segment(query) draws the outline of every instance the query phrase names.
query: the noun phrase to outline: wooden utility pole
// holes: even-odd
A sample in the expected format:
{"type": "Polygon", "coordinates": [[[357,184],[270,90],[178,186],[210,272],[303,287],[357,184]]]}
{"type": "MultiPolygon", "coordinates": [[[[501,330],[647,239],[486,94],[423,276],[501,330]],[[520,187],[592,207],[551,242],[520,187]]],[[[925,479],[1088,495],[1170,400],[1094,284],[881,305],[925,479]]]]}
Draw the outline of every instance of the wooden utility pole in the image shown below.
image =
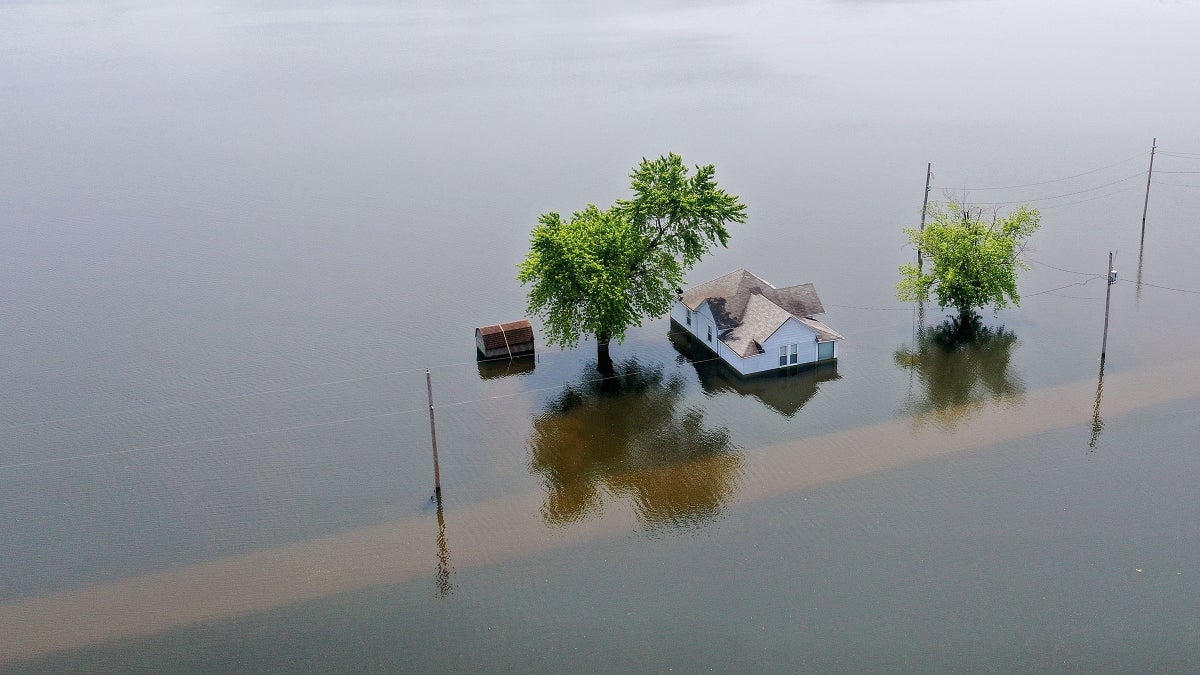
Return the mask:
{"type": "Polygon", "coordinates": [[[429,403],[429,412],[435,481],[435,495],[439,497],[441,492],[440,475],[436,437],[435,415],[432,390],[431,375],[429,369],[426,369],[428,401],[429,403]]]}
{"type": "Polygon", "coordinates": [[[1142,241],[1144,241],[1145,228],[1146,224],[1146,218],[1148,207],[1148,201],[1152,176],[1153,166],[1156,148],[1156,136],[1152,142],[1152,150],[1150,160],[1146,189],[1143,213],[1142,219],[1141,236],[1142,241]]]}
{"type": "Polygon", "coordinates": [[[1103,363],[1106,353],[1107,334],[1109,322],[1109,311],[1111,292],[1111,287],[1115,281],[1114,276],[1114,271],[1112,267],[1113,254],[1110,250],[1109,255],[1107,279],[1105,314],[1102,344],[1101,361],[1103,363]]]}
{"type": "MultiPolygon", "coordinates": [[[[927,164],[927,172],[921,217],[919,231],[923,234],[929,194],[931,188],[930,185],[932,173],[931,172],[931,162],[927,164]]],[[[923,264],[922,251],[918,244],[917,253],[918,272],[922,271],[923,264]]]]}

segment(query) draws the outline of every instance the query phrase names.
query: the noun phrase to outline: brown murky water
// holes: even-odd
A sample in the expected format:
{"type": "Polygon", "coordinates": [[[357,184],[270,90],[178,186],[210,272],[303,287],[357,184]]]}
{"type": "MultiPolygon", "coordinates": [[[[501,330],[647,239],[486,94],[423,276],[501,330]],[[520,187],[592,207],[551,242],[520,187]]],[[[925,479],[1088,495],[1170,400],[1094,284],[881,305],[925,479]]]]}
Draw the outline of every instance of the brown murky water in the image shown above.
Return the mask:
{"type": "MultiPolygon", "coordinates": [[[[534,427],[532,467],[551,476],[551,493],[523,493],[480,502],[434,517],[426,516],[346,531],[337,535],[88,588],[45,596],[0,607],[0,625],[6,626],[0,651],[12,660],[155,633],[194,623],[235,618],[350,590],[429,577],[433,561],[451,563],[445,537],[445,519],[455,522],[454,568],[489,566],[506,558],[535,556],[548,548],[577,546],[583,541],[619,535],[630,527],[630,511],[643,524],[695,527],[680,521],[743,503],[895,469],[906,464],[979,449],[1056,429],[1084,426],[1093,413],[1094,383],[1078,382],[1040,390],[1005,405],[985,409],[968,402],[857,429],[733,453],[725,435],[709,433],[699,442],[654,450],[674,458],[660,467],[611,460],[585,472],[603,482],[605,491],[633,507],[601,515],[595,485],[580,485],[581,464],[598,462],[581,441],[570,432],[581,423],[569,409],[551,430],[534,427]],[[550,471],[538,454],[553,452],[555,471],[550,471]],[[429,548],[430,533],[440,527],[438,550],[429,548]],[[578,527],[545,528],[570,522],[578,527]]],[[[1126,372],[1111,378],[1103,409],[1110,418],[1169,402],[1200,397],[1200,377],[1175,377],[1182,372],[1200,375],[1200,361],[1126,372]]],[[[603,451],[645,454],[641,434],[652,434],[657,427],[638,423],[642,415],[651,415],[656,424],[672,419],[671,411],[656,408],[643,391],[619,397],[617,405],[636,405],[636,409],[602,417],[620,420],[618,427],[594,421],[586,428],[603,428],[603,451]]],[[[671,386],[662,387],[661,372],[653,372],[640,386],[658,386],[654,396],[672,397],[671,386]]],[[[671,438],[688,437],[671,428],[671,438]]]]}

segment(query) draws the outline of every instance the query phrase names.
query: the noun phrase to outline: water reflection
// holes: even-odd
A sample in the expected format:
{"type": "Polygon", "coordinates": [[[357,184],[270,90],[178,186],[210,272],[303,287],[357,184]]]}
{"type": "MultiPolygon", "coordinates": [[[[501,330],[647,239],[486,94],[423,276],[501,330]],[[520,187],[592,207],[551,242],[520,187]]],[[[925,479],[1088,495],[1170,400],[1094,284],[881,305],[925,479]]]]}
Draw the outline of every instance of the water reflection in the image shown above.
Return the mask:
{"type": "Polygon", "coordinates": [[[1102,431],[1104,427],[1104,423],[1100,413],[1103,390],[1105,358],[1102,356],[1100,360],[1100,368],[1094,405],[1090,439],[1089,444],[1089,452],[1093,452],[1095,449],[1102,431]]]}
{"type": "Polygon", "coordinates": [[[1140,301],[1142,296],[1143,282],[1144,243],[1144,238],[1142,243],[1139,247],[1138,263],[1137,265],[1135,289],[1135,306],[1140,306],[1140,301]]]}
{"type": "Polygon", "coordinates": [[[1021,400],[1025,389],[1023,381],[1012,371],[1010,363],[1013,349],[1019,342],[1015,334],[1002,326],[994,327],[984,326],[978,316],[974,316],[964,324],[957,319],[948,319],[937,327],[918,329],[914,347],[905,346],[894,353],[895,362],[915,375],[923,390],[919,392],[910,391],[906,398],[904,411],[918,417],[930,417],[939,425],[953,427],[972,411],[992,402],[1008,399],[1021,400]]]}
{"type": "Polygon", "coordinates": [[[763,374],[748,378],[739,377],[733,370],[721,361],[714,358],[711,352],[693,337],[681,332],[671,332],[669,339],[682,358],[690,361],[696,371],[703,390],[709,394],[732,393],[757,399],[769,408],[790,419],[818,392],[821,383],[840,379],[835,362],[819,364],[763,374]]]}
{"type": "Polygon", "coordinates": [[[536,357],[532,355],[509,358],[479,359],[477,363],[480,378],[485,380],[502,378],[517,375],[522,375],[533,372],[536,366],[536,357]]]}
{"type": "Polygon", "coordinates": [[[441,597],[446,597],[453,593],[454,588],[451,579],[453,571],[450,561],[450,553],[446,537],[446,528],[443,504],[441,493],[436,494],[436,515],[438,526],[438,532],[436,540],[438,551],[438,560],[435,584],[441,597]]]}
{"type": "Polygon", "coordinates": [[[529,440],[532,470],[543,478],[548,493],[541,511],[547,524],[564,525],[601,511],[607,497],[628,499],[641,522],[650,528],[694,527],[715,517],[737,489],[742,475],[742,458],[733,445],[727,429],[706,427],[701,411],[682,407],[685,382],[679,375],[665,376],[661,365],[648,366],[632,359],[615,364],[615,378],[595,379],[595,363],[585,364],[583,378],[549,402],[535,421],[529,440]]]}

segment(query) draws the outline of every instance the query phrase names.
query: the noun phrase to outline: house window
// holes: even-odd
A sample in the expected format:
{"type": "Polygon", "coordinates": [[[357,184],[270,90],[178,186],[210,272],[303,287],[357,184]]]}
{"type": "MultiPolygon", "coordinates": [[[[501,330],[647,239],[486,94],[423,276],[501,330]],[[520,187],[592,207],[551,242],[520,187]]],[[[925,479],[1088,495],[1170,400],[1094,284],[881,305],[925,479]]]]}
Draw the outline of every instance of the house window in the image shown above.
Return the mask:
{"type": "Polygon", "coordinates": [[[787,365],[788,348],[786,345],[779,348],[779,366],[783,366],[787,365]]]}
{"type": "Polygon", "coordinates": [[[707,339],[711,344],[713,335],[712,332],[712,327],[708,325],[707,330],[707,339]]]}
{"type": "Polygon", "coordinates": [[[821,360],[833,359],[835,354],[834,347],[835,343],[831,341],[826,342],[819,342],[817,346],[818,348],[818,359],[821,360]]]}
{"type": "Polygon", "coordinates": [[[690,309],[688,309],[686,315],[686,325],[690,327],[691,325],[692,327],[692,313],[690,309]]]}
{"type": "Polygon", "coordinates": [[[798,344],[792,344],[790,347],[790,364],[797,364],[798,360],[798,344]]]}

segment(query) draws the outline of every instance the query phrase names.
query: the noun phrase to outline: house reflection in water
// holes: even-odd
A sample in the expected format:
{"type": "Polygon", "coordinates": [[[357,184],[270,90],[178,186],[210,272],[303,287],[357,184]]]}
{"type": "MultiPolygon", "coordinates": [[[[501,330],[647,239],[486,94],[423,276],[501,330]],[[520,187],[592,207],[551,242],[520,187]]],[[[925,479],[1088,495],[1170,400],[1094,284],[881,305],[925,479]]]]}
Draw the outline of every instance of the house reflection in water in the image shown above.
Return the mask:
{"type": "Polygon", "coordinates": [[[711,351],[689,334],[679,331],[672,331],[668,337],[682,359],[690,361],[697,373],[702,388],[709,395],[729,393],[757,399],[769,408],[790,419],[818,392],[822,383],[840,379],[836,362],[814,364],[743,377],[722,361],[714,358],[711,351]]]}
{"type": "Polygon", "coordinates": [[[718,516],[740,484],[743,461],[726,428],[706,426],[702,411],[684,406],[685,381],[677,375],[665,376],[661,365],[646,365],[632,359],[615,364],[616,378],[594,378],[595,362],[584,365],[582,380],[567,387],[562,394],[551,400],[534,420],[528,443],[531,471],[542,478],[548,494],[541,510],[548,525],[563,525],[601,512],[607,500],[627,500],[642,523],[652,530],[692,529],[718,516]]]}

